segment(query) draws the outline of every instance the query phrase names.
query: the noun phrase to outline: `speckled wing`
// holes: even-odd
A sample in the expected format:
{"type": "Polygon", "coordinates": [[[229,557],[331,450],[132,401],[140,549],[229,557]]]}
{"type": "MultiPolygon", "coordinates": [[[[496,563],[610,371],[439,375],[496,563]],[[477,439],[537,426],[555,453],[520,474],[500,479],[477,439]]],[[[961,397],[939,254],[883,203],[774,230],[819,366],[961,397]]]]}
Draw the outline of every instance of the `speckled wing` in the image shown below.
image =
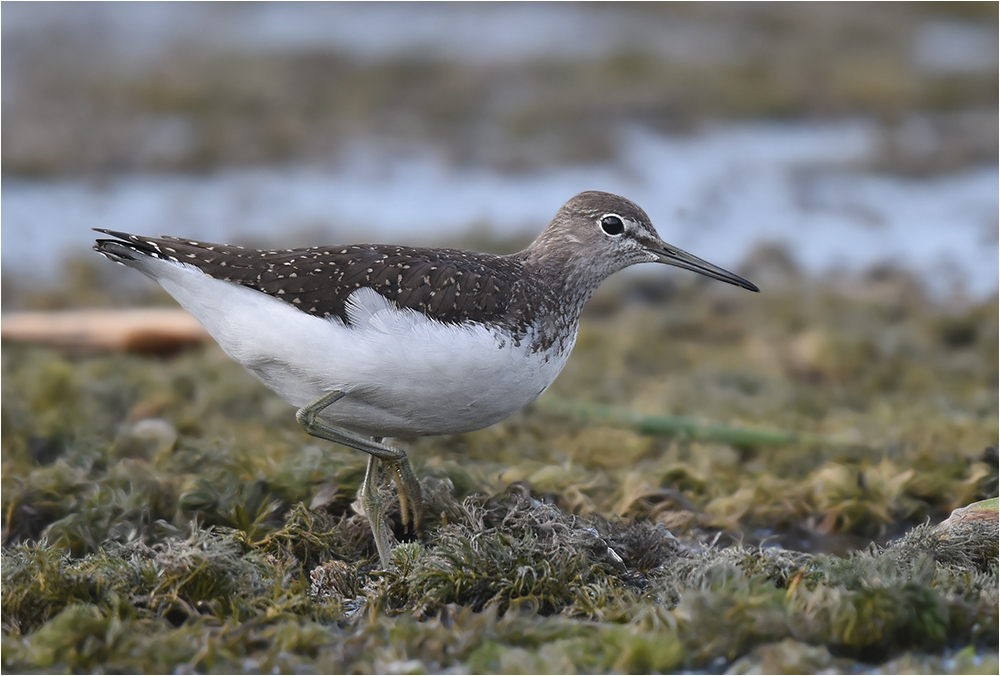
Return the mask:
{"type": "Polygon", "coordinates": [[[505,323],[514,288],[521,276],[520,264],[513,258],[448,249],[434,249],[381,245],[354,245],[281,250],[258,250],[229,245],[206,243],[167,236],[153,238],[106,230],[98,230],[121,240],[98,240],[96,249],[110,256],[108,244],[125,245],[142,254],[193,265],[214,278],[252,288],[284,301],[309,314],[322,317],[338,317],[347,323],[346,302],[351,293],[362,287],[371,288],[400,307],[415,310],[446,324],[468,321],[505,323]]]}

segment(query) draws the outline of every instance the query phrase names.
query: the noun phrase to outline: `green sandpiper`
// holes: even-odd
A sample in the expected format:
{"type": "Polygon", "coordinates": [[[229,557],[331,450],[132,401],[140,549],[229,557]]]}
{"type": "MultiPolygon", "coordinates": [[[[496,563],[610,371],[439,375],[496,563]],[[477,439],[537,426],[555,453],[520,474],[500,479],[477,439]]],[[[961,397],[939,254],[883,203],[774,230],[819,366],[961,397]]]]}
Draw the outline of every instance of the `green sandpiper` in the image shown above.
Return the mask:
{"type": "Polygon", "coordinates": [[[368,453],[367,471],[358,497],[369,520],[382,566],[390,567],[392,545],[378,493],[384,466],[396,481],[403,524],[419,527],[422,511],[421,490],[405,452],[382,441],[387,437],[452,434],[480,429],[501,421],[545,392],[565,365],[576,340],[582,309],[594,290],[611,274],[638,263],[658,261],[757,292],[753,283],[662,241],[643,209],[625,198],[590,190],[568,200],[534,242],[520,253],[498,255],[452,249],[369,244],[277,250],[259,250],[172,237],[148,237],[98,229],[114,239],[98,239],[95,249],[112,260],[134,268],[156,281],[203,325],[226,352],[297,409],[297,419],[308,434],[368,453]]]}

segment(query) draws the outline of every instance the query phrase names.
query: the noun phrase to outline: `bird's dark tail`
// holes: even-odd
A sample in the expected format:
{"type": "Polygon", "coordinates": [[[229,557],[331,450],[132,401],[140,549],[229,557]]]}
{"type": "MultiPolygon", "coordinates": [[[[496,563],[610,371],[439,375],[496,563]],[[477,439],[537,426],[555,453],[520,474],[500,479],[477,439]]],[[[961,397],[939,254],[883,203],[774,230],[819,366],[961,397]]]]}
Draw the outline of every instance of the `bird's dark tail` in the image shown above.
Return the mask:
{"type": "Polygon", "coordinates": [[[94,231],[114,237],[115,239],[100,238],[95,242],[94,250],[104,255],[111,260],[132,267],[138,262],[148,257],[163,259],[167,258],[161,252],[155,241],[143,238],[132,234],[104,229],[94,228],[94,231]]]}

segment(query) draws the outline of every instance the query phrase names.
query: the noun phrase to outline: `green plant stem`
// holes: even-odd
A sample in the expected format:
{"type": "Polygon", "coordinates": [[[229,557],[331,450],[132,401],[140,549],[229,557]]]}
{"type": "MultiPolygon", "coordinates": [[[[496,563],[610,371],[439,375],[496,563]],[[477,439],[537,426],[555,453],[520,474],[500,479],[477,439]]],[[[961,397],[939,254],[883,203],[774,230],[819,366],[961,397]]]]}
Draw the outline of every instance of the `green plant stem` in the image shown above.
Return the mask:
{"type": "Polygon", "coordinates": [[[740,446],[761,446],[794,444],[798,443],[842,446],[853,444],[847,440],[773,429],[757,429],[700,421],[684,416],[661,416],[645,415],[631,409],[556,398],[546,397],[535,404],[540,410],[569,415],[584,421],[631,429],[642,435],[661,436],[677,436],[700,441],[715,441],[740,446]]]}

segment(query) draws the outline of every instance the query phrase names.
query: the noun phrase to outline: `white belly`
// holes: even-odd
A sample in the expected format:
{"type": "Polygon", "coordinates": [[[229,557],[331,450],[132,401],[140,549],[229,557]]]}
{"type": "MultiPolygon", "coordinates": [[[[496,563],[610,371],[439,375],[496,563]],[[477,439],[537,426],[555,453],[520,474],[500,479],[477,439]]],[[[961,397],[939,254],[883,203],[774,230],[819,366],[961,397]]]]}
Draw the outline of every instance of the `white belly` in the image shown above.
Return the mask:
{"type": "Polygon", "coordinates": [[[471,431],[496,423],[537,398],[552,383],[565,364],[575,340],[575,332],[558,351],[529,353],[530,334],[515,347],[509,337],[479,325],[461,326],[442,324],[414,311],[400,309],[370,289],[360,289],[351,296],[348,311],[350,323],[311,316],[286,303],[256,291],[213,279],[193,267],[167,263],[154,278],[203,324],[229,356],[256,374],[264,383],[297,408],[331,391],[340,390],[349,394],[325,410],[321,416],[332,423],[371,436],[433,435],[471,431]]]}

